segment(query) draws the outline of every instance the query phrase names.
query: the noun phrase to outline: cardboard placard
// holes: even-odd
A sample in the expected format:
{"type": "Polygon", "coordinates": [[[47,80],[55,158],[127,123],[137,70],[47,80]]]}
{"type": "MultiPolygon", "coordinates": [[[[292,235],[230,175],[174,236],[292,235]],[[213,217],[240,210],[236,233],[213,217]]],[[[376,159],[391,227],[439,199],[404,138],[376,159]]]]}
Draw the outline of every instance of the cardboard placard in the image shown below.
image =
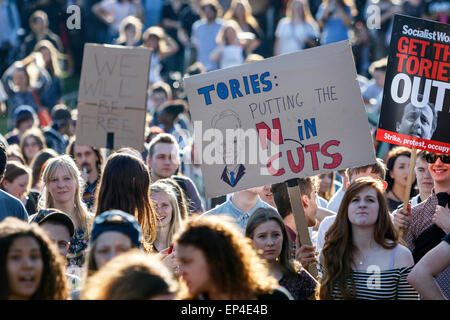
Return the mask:
{"type": "Polygon", "coordinates": [[[195,146],[202,152],[196,161],[201,164],[207,197],[217,196],[253,187],[281,182],[294,178],[305,177],[352,167],[375,163],[374,150],[367,117],[356,75],[350,42],[344,41],[271,58],[260,61],[193,76],[185,79],[185,86],[194,123],[195,146]],[[226,133],[229,129],[242,129],[236,137],[226,133]]]}
{"type": "Polygon", "coordinates": [[[127,108],[100,106],[78,103],[77,138],[77,143],[81,145],[89,145],[97,147],[106,147],[110,149],[118,149],[122,147],[132,147],[140,151],[144,143],[145,120],[146,110],[127,108]],[[95,127],[95,134],[91,131],[95,127]],[[108,144],[108,133],[110,139],[108,144]]]}
{"type": "Polygon", "coordinates": [[[396,14],[394,21],[381,110],[376,139],[382,141],[398,145],[439,153],[450,154],[450,25],[396,14]]]}
{"type": "Polygon", "coordinates": [[[78,118],[76,130],[77,144],[82,145],[89,145],[97,147],[118,148],[128,146],[142,151],[143,149],[146,110],[150,63],[152,53],[150,49],[129,47],[113,45],[88,44],[85,45],[78,97],[78,118]]]}

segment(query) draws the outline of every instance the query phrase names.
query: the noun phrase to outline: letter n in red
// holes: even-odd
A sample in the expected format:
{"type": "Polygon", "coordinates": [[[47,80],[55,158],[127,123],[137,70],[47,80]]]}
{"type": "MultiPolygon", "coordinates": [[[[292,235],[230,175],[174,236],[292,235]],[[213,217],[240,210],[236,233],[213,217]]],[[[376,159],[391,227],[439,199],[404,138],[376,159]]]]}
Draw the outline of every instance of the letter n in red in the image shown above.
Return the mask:
{"type": "Polygon", "coordinates": [[[272,119],[273,129],[273,130],[264,122],[257,123],[256,126],[263,150],[267,150],[267,143],[266,139],[267,139],[273,142],[278,145],[283,144],[283,140],[280,122],[280,118],[274,118],[276,119],[272,119]]]}

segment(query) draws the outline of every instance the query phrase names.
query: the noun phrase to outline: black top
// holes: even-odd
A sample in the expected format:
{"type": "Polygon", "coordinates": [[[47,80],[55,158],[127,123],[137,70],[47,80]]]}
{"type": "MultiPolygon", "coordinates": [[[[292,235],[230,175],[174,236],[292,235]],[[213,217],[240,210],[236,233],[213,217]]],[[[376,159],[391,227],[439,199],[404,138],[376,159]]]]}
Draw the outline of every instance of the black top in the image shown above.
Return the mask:
{"type": "Polygon", "coordinates": [[[285,288],[281,286],[277,286],[271,293],[265,293],[258,296],[257,295],[257,300],[262,301],[269,301],[290,300],[294,300],[290,293],[285,288]]]}

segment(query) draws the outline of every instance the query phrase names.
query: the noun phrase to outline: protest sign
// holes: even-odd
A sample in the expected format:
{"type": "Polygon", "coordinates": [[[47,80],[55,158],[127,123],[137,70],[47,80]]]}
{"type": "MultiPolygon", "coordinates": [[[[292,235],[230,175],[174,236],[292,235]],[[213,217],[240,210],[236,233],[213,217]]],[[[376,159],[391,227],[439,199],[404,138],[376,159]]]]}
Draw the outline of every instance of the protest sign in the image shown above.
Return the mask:
{"type": "Polygon", "coordinates": [[[396,15],[394,19],[382,104],[376,139],[382,141],[398,145],[439,153],[450,154],[450,80],[450,25],[401,15],[396,15]]]}
{"type": "Polygon", "coordinates": [[[375,163],[373,144],[358,82],[349,40],[271,58],[260,61],[193,76],[185,79],[185,87],[194,124],[195,147],[202,151],[195,160],[201,164],[207,198],[245,189],[357,166],[375,163]]]}
{"type": "Polygon", "coordinates": [[[86,44],[84,49],[83,62],[80,81],[78,99],[78,117],[76,129],[77,144],[114,149],[122,147],[132,147],[142,151],[144,143],[144,137],[148,82],[151,56],[151,50],[143,48],[138,48],[110,45],[86,44]]]}

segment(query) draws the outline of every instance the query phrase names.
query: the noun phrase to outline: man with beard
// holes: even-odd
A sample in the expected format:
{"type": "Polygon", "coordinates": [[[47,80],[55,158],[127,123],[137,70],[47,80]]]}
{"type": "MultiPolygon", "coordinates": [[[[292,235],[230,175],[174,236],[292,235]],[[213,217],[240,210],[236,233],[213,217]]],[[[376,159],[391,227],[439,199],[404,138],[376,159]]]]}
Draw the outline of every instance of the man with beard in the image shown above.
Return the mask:
{"type": "Polygon", "coordinates": [[[95,148],[91,146],[82,146],[76,145],[76,141],[75,138],[72,138],[67,148],[67,152],[75,161],[77,165],[81,172],[81,174],[86,183],[85,189],[83,195],[83,200],[87,206],[89,210],[93,210],[95,199],[95,190],[100,177],[103,158],[99,149],[95,148]]]}

